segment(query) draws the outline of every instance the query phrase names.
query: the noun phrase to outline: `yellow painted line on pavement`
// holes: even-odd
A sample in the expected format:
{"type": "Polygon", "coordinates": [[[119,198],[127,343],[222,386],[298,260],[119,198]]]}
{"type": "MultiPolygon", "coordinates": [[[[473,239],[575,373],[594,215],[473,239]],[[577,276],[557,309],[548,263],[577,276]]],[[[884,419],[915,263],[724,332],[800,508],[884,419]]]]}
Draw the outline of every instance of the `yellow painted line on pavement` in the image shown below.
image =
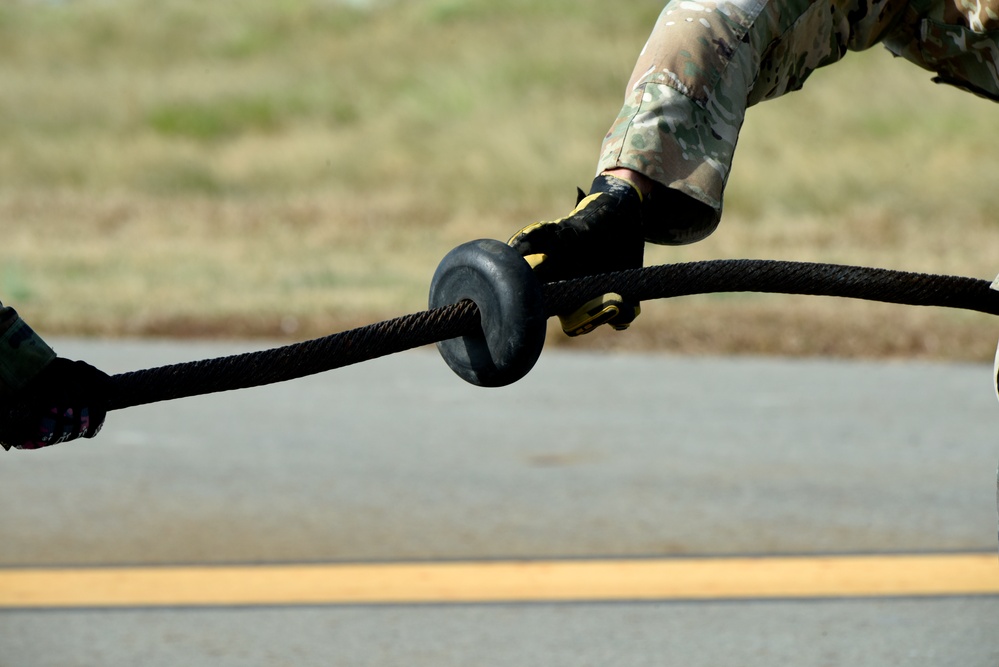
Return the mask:
{"type": "Polygon", "coordinates": [[[891,555],[575,560],[232,566],[42,568],[0,568],[0,609],[54,608],[444,603],[746,599],[985,595],[999,594],[999,560],[995,554],[945,554],[937,555],[891,555]]]}

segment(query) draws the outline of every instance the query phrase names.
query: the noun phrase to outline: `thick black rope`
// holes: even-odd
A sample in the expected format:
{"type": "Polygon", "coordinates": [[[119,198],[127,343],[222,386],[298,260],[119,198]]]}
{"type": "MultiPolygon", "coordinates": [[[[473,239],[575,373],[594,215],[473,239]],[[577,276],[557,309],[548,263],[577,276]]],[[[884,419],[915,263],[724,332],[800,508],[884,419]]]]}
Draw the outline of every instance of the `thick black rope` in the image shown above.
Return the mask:
{"type": "Polygon", "coordinates": [[[473,302],[464,301],[457,304],[413,314],[308,341],[266,350],[129,372],[113,376],[109,408],[113,410],[173,399],[265,385],[299,378],[358,363],[447,339],[475,333],[479,330],[479,313],[473,302]]]}
{"type": "Polygon", "coordinates": [[[574,306],[607,292],[615,292],[636,301],[719,292],[756,292],[832,296],[909,305],[949,307],[999,315],[999,292],[990,289],[990,281],[963,277],[904,272],[884,269],[825,264],[764,260],[712,260],[680,264],[661,265],[548,284],[545,288],[545,304],[549,316],[570,310],[574,306]]]}
{"type": "MultiPolygon", "coordinates": [[[[986,280],[859,267],[766,260],[717,260],[679,264],[661,265],[547,284],[544,288],[547,315],[570,311],[584,302],[606,292],[615,292],[629,299],[640,301],[704,293],[731,292],[759,292],[834,296],[900,304],[957,308],[999,315],[999,295],[986,280]]],[[[473,303],[467,301],[413,314],[313,340],[272,349],[135,371],[113,376],[110,410],[167,400],[269,384],[303,377],[456,337],[472,334],[479,330],[479,312],[473,303]]]]}

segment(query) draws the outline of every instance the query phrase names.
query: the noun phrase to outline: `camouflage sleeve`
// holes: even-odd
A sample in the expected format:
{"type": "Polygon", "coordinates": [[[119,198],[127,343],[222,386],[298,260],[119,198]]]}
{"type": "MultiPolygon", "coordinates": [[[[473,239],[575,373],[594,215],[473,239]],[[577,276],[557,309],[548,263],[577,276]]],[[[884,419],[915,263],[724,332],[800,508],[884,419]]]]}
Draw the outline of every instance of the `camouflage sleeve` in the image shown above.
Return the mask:
{"type": "Polygon", "coordinates": [[[954,85],[994,101],[999,101],[999,0],[951,0],[932,2],[925,0],[915,0],[906,8],[904,18],[884,42],[889,51],[937,74],[933,81],[954,85]]]}
{"type": "MultiPolygon", "coordinates": [[[[645,230],[649,241],[668,244],[690,243],[704,238],[714,230],[722,213],[723,194],[746,109],[753,104],[800,88],[813,70],[841,59],[848,50],[862,50],[882,41],[898,45],[899,51],[908,58],[927,65],[942,62],[942,57],[933,57],[934,45],[944,41],[955,52],[970,44],[955,37],[935,37],[925,23],[931,12],[899,0],[670,0],[662,12],[636,64],[621,111],[604,139],[597,171],[622,167],[641,172],[664,187],[679,191],[703,204],[701,219],[680,221],[657,219],[645,230]]],[[[996,33],[980,32],[982,39],[972,49],[970,59],[980,64],[980,75],[990,70],[995,85],[996,33]]],[[[955,71],[971,69],[964,60],[952,60],[954,66],[940,75],[942,81],[956,82],[955,71]]],[[[999,0],[978,0],[992,5],[979,11],[994,27],[999,0]]],[[[943,20],[953,20],[955,12],[938,12],[943,20]]],[[[979,89],[979,77],[964,86],[979,89]]],[[[965,0],[935,0],[954,4],[965,0]]]]}
{"type": "Polygon", "coordinates": [[[14,309],[4,306],[0,302],[0,398],[9,397],[18,391],[56,356],[55,352],[20,318],[14,309]]]}

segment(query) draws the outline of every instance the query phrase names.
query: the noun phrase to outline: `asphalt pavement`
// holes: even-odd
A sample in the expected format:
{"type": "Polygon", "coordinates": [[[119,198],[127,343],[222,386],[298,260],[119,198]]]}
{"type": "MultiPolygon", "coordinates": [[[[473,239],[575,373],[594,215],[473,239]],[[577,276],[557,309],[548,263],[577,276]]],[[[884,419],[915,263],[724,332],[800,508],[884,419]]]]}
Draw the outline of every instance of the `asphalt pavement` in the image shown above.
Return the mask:
{"type": "MultiPolygon", "coordinates": [[[[675,559],[726,565],[736,558],[994,554],[996,549],[996,463],[999,458],[999,408],[991,387],[991,365],[626,355],[546,351],[528,378],[503,389],[474,388],[455,377],[432,350],[418,350],[283,384],[113,411],[100,437],[36,451],[0,454],[0,573],[186,568],[334,564],[459,563],[603,561],[628,564],[675,559]]],[[[658,599],[496,600],[374,604],[349,601],[191,604],[96,604],[0,605],[0,665],[545,665],[946,665],[999,666],[999,593],[984,584],[980,590],[950,594],[793,595],[658,599]]],[[[245,351],[251,344],[57,340],[58,352],[115,372],[245,351]]]]}

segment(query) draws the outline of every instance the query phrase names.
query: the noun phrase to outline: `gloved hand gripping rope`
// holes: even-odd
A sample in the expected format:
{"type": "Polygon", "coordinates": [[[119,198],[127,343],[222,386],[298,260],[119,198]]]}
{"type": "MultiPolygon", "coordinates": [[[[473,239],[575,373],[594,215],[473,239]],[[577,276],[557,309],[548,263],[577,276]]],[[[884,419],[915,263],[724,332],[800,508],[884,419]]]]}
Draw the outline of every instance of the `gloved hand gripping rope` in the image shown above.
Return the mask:
{"type": "Polygon", "coordinates": [[[519,251],[499,241],[485,239],[466,243],[451,251],[442,261],[431,284],[430,310],[274,349],[134,371],[109,377],[87,365],[60,360],[34,382],[22,382],[18,391],[0,397],[0,442],[18,447],[47,445],[77,437],[91,437],[98,431],[106,411],[191,396],[265,385],[311,375],[436,342],[444,359],[461,378],[480,386],[500,386],[517,381],[532,369],[543,348],[547,317],[578,311],[582,305],[611,292],[622,296],[622,302],[636,305],[647,300],[694,294],[742,291],[836,296],[902,304],[958,308],[999,315],[999,294],[985,280],[836,265],[762,260],[718,260],[627,269],[542,284],[519,251]]]}

